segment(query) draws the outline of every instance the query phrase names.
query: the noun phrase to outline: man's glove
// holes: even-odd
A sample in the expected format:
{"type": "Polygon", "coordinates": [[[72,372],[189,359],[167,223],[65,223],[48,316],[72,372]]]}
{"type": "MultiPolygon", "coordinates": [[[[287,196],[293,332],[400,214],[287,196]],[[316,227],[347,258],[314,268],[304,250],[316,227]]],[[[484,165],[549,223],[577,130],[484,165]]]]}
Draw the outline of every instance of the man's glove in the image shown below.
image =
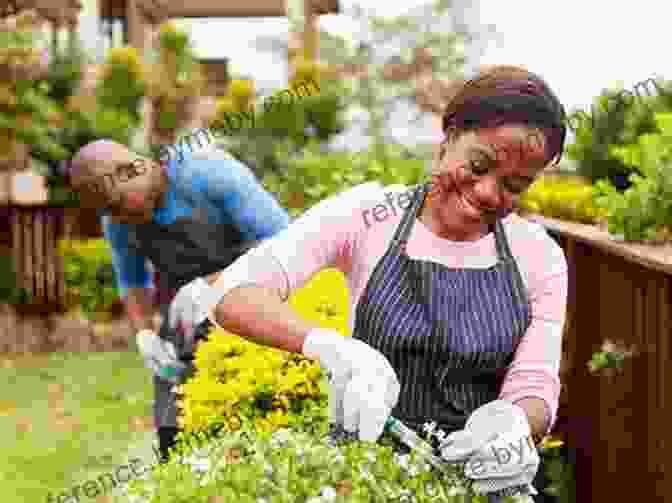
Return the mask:
{"type": "Polygon", "coordinates": [[[154,331],[146,329],[137,333],[136,338],[137,344],[145,362],[145,366],[156,375],[163,379],[176,384],[180,382],[180,378],[187,368],[177,357],[177,353],[172,343],[159,337],[154,331]]]}
{"type": "Polygon", "coordinates": [[[530,427],[523,409],[504,400],[496,400],[479,408],[471,414],[464,429],[448,435],[441,444],[441,457],[450,462],[466,462],[464,475],[475,481],[474,488],[480,493],[491,493],[515,486],[528,486],[532,494],[536,494],[531,484],[538,470],[540,461],[538,453],[532,441],[530,427]]]}
{"type": "Polygon", "coordinates": [[[195,328],[207,319],[209,310],[212,306],[217,304],[224,294],[218,290],[213,288],[202,278],[197,278],[184,286],[178,291],[169,308],[169,327],[183,337],[184,352],[188,354],[193,352],[195,337],[195,328]]]}
{"type": "Polygon", "coordinates": [[[322,329],[313,329],[305,339],[302,350],[306,357],[318,360],[322,367],[330,373],[329,406],[332,421],[350,432],[358,432],[360,440],[375,441],[382,433],[386,421],[398,399],[400,388],[396,373],[385,356],[361,340],[343,336],[334,330],[322,329]]]}

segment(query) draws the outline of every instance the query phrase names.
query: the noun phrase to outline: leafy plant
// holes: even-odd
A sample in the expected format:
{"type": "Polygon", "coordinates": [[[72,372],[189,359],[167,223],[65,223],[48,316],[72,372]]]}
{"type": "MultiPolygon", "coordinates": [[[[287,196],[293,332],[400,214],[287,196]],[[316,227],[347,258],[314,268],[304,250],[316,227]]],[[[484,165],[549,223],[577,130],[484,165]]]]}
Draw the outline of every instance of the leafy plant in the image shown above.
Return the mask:
{"type": "Polygon", "coordinates": [[[193,109],[205,83],[205,79],[192,47],[188,34],[180,30],[171,22],[165,22],[160,26],[157,44],[152,53],[152,60],[149,66],[149,93],[156,115],[152,126],[156,134],[163,137],[171,138],[192,119],[193,109]]]}
{"type": "Polygon", "coordinates": [[[121,47],[111,49],[106,60],[101,69],[101,73],[96,90],[96,98],[102,109],[118,111],[119,115],[128,117],[127,121],[137,127],[141,122],[142,118],[141,111],[141,104],[146,92],[145,73],[138,51],[132,47],[121,47]]]}
{"type": "MultiPolygon", "coordinates": [[[[216,440],[190,457],[187,462],[171,462],[154,470],[147,481],[133,481],[129,489],[130,495],[152,503],[236,501],[247,503],[267,502],[336,503],[401,502],[474,503],[487,501],[487,497],[474,494],[458,466],[444,474],[433,468],[414,452],[408,455],[396,453],[391,439],[382,439],[378,444],[356,441],[331,445],[324,434],[314,434],[296,429],[285,429],[267,434],[247,427],[236,432],[220,434],[216,440]]],[[[517,500],[506,497],[507,502],[517,500]]]]}
{"type": "Polygon", "coordinates": [[[638,172],[637,167],[628,164],[615,154],[612,147],[635,143],[640,135],[657,132],[655,113],[672,111],[672,88],[669,82],[660,81],[657,85],[660,92],[657,96],[636,96],[628,104],[619,92],[605,89],[595,100],[589,115],[582,112],[574,112],[570,124],[575,134],[575,142],[567,147],[567,156],[577,161],[579,174],[588,178],[593,182],[604,179],[608,181],[621,192],[630,186],[629,174],[638,172]]]}
{"type": "Polygon", "coordinates": [[[612,374],[616,372],[623,372],[625,360],[631,357],[636,353],[633,349],[628,349],[621,344],[616,344],[610,341],[605,341],[600,351],[593,354],[591,360],[587,363],[590,373],[596,373],[603,372],[607,374],[612,374]]]}
{"type": "Polygon", "coordinates": [[[55,158],[64,158],[67,152],[49,136],[50,127],[59,127],[59,117],[57,104],[49,97],[47,86],[39,79],[45,68],[43,55],[37,47],[40,35],[35,13],[25,12],[16,17],[15,27],[0,22],[0,158],[11,159],[16,155],[18,143],[45,151],[55,158]]]}
{"type": "Polygon", "coordinates": [[[250,165],[258,177],[262,178],[271,173],[283,173],[286,168],[283,162],[284,151],[292,155],[300,153],[310,143],[327,143],[335,135],[343,131],[344,123],[342,116],[344,89],[338,82],[319,77],[319,73],[301,73],[301,77],[306,79],[291,81],[288,90],[279,91],[265,98],[255,105],[250,103],[249,94],[242,99],[235,96],[235,87],[240,80],[233,79],[228,95],[218,100],[217,113],[210,123],[214,129],[224,129],[228,116],[238,117],[237,121],[243,121],[241,113],[247,113],[243,126],[235,129],[227,128],[227,136],[220,141],[234,156],[250,165]],[[294,95],[291,99],[287,95],[294,95]]]}
{"type": "Polygon", "coordinates": [[[557,503],[575,503],[576,499],[576,488],[574,471],[574,467],[568,459],[568,450],[561,440],[544,439],[541,446],[540,453],[544,460],[545,472],[545,476],[549,484],[543,490],[544,494],[556,498],[557,503]]]}
{"type": "Polygon", "coordinates": [[[69,296],[67,300],[70,308],[78,306],[84,316],[90,319],[102,318],[118,297],[118,292],[114,278],[112,263],[111,250],[108,242],[102,239],[78,241],[72,240],[64,240],[59,243],[59,253],[64,259],[64,271],[66,286],[69,296]]]}
{"type": "Polygon", "coordinates": [[[111,50],[106,61],[100,69],[101,74],[94,89],[82,89],[83,79],[87,58],[83,50],[78,45],[71,45],[66,51],[53,53],[48,72],[42,82],[46,93],[56,103],[60,120],[48,133],[50,138],[63,149],[64,155],[59,157],[39,146],[32,147],[31,155],[35,159],[34,168],[40,175],[45,176],[49,190],[49,203],[54,206],[79,207],[78,195],[68,187],[58,164],[59,160],[68,159],[85,144],[100,139],[109,139],[128,145],[141,120],[140,106],[144,93],[143,72],[134,48],[118,48],[111,50]]]}
{"type": "MultiPolygon", "coordinates": [[[[396,184],[411,185],[422,181],[425,171],[425,162],[405,155],[400,147],[389,150],[390,156],[387,168],[379,161],[376,153],[371,150],[358,153],[338,152],[323,152],[319,145],[311,142],[300,155],[293,155],[286,150],[278,157],[284,160],[281,174],[270,173],[263,180],[264,185],[278,197],[282,205],[286,207],[292,216],[297,216],[321,200],[368,181],[380,181],[383,185],[396,184]]],[[[279,151],[281,146],[275,146],[279,151]]]]}
{"type": "MultiPolygon", "coordinates": [[[[218,424],[228,431],[235,431],[248,424],[260,431],[271,431],[291,425],[307,428],[316,421],[324,420],[326,398],[320,366],[300,356],[256,344],[221,330],[214,330],[208,341],[199,346],[196,357],[196,375],[177,391],[183,396],[182,405],[183,415],[181,419],[187,432],[199,431],[218,424]]],[[[349,335],[347,289],[343,275],[334,269],[321,272],[290,298],[289,303],[299,315],[324,327],[338,330],[345,336],[349,335]]]]}
{"type": "Polygon", "coordinates": [[[629,177],[633,185],[623,193],[618,192],[614,186],[606,181],[601,181],[596,184],[597,193],[595,199],[595,204],[606,212],[609,232],[615,235],[620,235],[627,241],[663,242],[672,240],[672,148],[669,143],[672,138],[672,113],[662,113],[655,116],[656,123],[660,132],[641,135],[636,143],[623,146],[613,146],[610,152],[624,163],[637,169],[640,174],[633,174],[629,177]]]}
{"type": "Polygon", "coordinates": [[[26,305],[31,303],[31,297],[30,292],[22,288],[16,287],[16,272],[13,259],[11,255],[0,255],[0,304],[4,303],[12,305],[26,305]]]}

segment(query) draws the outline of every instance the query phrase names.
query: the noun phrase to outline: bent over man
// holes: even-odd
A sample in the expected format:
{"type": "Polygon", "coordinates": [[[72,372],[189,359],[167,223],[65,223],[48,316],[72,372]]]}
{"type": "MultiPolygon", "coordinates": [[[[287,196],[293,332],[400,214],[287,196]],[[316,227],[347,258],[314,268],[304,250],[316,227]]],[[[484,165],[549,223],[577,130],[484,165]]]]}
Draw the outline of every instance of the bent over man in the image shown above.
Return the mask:
{"type": "Polygon", "coordinates": [[[174,385],[182,382],[192,367],[196,342],[208,334],[207,312],[191,316],[192,324],[184,325],[176,315],[170,316],[170,306],[176,295],[198,299],[210,292],[206,277],[224,268],[259,242],[286,228],[289,222],[288,214],[262,186],[247,167],[221,150],[185,152],[178,158],[160,162],[139,156],[120,144],[103,139],[83,146],[68,165],[69,181],[79,194],[82,207],[100,210],[105,237],[110,241],[117,282],[135,331],[138,345],[147,365],[154,373],[154,416],[162,459],[167,461],[169,449],[174,446],[178,428],[174,385]],[[163,321],[159,331],[154,328],[152,302],[153,280],[147,265],[149,259],[158,275],[156,288],[163,321]]]}

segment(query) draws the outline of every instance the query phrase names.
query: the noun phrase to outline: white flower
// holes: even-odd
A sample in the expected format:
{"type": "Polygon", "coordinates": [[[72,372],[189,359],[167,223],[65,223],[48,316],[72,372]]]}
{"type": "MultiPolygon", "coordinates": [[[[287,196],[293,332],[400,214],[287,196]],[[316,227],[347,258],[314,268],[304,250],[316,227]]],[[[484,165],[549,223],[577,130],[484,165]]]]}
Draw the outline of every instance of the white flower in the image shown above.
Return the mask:
{"type": "Polygon", "coordinates": [[[320,496],[328,501],[333,501],[335,500],[337,496],[337,492],[334,488],[330,486],[325,486],[327,487],[323,487],[321,491],[320,496]]]}
{"type": "Polygon", "coordinates": [[[184,461],[191,465],[192,471],[197,473],[200,472],[206,472],[210,469],[211,463],[209,459],[205,458],[197,458],[192,456],[184,461]]]}
{"type": "Polygon", "coordinates": [[[410,455],[406,454],[396,454],[397,458],[396,460],[399,465],[404,469],[407,470],[409,466],[410,455]]]}
{"type": "Polygon", "coordinates": [[[439,440],[439,442],[443,443],[444,440],[447,435],[443,430],[438,429],[435,433],[435,437],[439,440]]]}
{"type": "Polygon", "coordinates": [[[424,431],[430,435],[434,435],[433,434],[437,426],[437,422],[433,421],[429,423],[425,423],[422,428],[423,430],[424,431]]]}
{"type": "Polygon", "coordinates": [[[466,490],[463,486],[456,485],[451,487],[447,490],[447,495],[451,497],[460,495],[465,494],[466,494],[466,490]]]}

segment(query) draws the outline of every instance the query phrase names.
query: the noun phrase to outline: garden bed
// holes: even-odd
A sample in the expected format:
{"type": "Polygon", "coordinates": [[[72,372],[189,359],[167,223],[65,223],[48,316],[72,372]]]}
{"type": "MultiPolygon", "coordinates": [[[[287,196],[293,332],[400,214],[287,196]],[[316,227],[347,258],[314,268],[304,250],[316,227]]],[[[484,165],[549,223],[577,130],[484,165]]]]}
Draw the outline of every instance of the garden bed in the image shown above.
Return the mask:
{"type": "Polygon", "coordinates": [[[595,225],[588,225],[569,221],[546,217],[536,214],[524,214],[523,217],[537,223],[541,224],[551,232],[569,237],[577,241],[591,245],[605,252],[619,256],[626,260],[663,273],[672,274],[672,243],[656,245],[649,245],[631,242],[624,242],[613,237],[605,230],[595,225]]]}
{"type": "Polygon", "coordinates": [[[594,225],[586,225],[531,214],[524,217],[544,226],[564,250],[568,265],[569,282],[567,319],[563,341],[564,358],[562,371],[563,395],[559,423],[576,459],[576,491],[587,501],[665,500],[672,491],[672,462],[668,450],[672,443],[672,433],[667,423],[672,414],[669,384],[672,380],[672,244],[650,245],[617,241],[605,231],[594,225]],[[621,371],[596,376],[587,364],[596,352],[603,351],[606,341],[630,348],[633,354],[623,362],[621,371]]]}

